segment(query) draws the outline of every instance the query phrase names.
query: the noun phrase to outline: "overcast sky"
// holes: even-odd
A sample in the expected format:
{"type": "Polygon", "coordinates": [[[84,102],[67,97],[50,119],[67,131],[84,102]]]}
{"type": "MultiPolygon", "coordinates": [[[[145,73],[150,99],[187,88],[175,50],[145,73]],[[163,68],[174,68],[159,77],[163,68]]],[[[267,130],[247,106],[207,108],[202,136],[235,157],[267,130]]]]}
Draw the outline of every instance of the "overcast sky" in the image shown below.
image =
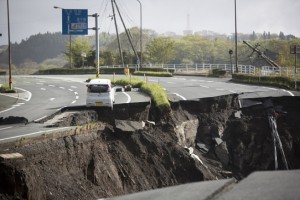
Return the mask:
{"type": "MultiPolygon", "coordinates": [[[[170,31],[181,35],[187,27],[187,15],[190,15],[190,27],[193,31],[210,30],[216,32],[228,34],[234,33],[234,0],[140,0],[142,4],[143,18],[143,28],[152,29],[160,33],[164,33],[170,31]]],[[[113,23],[108,16],[112,14],[110,0],[9,0],[10,12],[11,38],[11,42],[19,42],[23,39],[28,39],[31,35],[40,33],[61,31],[61,10],[52,8],[54,5],[68,9],[88,9],[88,14],[99,13],[99,17],[100,31],[111,33],[116,32],[113,23]]],[[[274,33],[282,32],[300,37],[300,0],[237,0],[237,24],[239,33],[252,33],[252,31],[260,33],[264,31],[274,33]]],[[[115,0],[120,8],[127,27],[139,26],[140,22],[140,8],[137,0],[115,0]]],[[[2,33],[2,37],[0,37],[0,44],[7,44],[7,0],[0,0],[0,33],[2,33]]],[[[94,27],[94,18],[89,18],[89,27],[94,27]]],[[[120,31],[124,30],[119,22],[120,31]]],[[[88,34],[95,34],[92,30],[88,34]]]]}

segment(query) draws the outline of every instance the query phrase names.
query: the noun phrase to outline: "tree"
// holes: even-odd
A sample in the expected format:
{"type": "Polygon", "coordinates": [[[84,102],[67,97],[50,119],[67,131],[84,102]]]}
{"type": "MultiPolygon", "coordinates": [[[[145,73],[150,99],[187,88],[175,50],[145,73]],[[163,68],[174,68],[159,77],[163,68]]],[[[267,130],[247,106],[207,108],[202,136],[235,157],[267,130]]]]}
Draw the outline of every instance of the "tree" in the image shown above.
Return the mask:
{"type": "Polygon", "coordinates": [[[70,58],[70,52],[71,54],[73,66],[77,68],[82,66],[82,59],[87,59],[82,57],[82,54],[86,54],[86,57],[90,57],[92,54],[92,50],[90,46],[90,43],[88,39],[83,37],[78,37],[72,41],[72,45],[69,44],[71,43],[67,43],[67,51],[64,52],[65,55],[67,60],[70,58]]]}
{"type": "Polygon", "coordinates": [[[160,38],[156,38],[152,41],[146,46],[146,53],[150,62],[155,63],[160,63],[164,64],[169,62],[174,56],[175,51],[174,50],[175,41],[168,37],[158,37],[160,38]]]}

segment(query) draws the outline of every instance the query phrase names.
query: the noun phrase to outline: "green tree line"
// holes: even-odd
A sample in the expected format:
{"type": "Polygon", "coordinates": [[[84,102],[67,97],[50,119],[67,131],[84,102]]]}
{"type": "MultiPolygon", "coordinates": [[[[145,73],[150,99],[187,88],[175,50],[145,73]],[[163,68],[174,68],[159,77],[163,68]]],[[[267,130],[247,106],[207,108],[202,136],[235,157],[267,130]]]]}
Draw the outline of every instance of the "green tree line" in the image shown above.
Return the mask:
{"type": "MultiPolygon", "coordinates": [[[[143,32],[143,43],[142,51],[143,63],[160,64],[173,64],[218,63],[230,63],[229,49],[234,50],[234,44],[232,36],[223,37],[223,35],[214,37],[206,37],[205,35],[195,34],[183,36],[178,35],[166,36],[157,34],[155,31],[145,29],[143,32]]],[[[95,40],[94,36],[72,36],[72,49],[69,40],[69,36],[64,36],[59,33],[54,33],[38,34],[20,42],[12,44],[12,62],[18,67],[29,66],[23,63],[40,63],[50,58],[55,58],[62,54],[64,55],[65,63],[69,63],[70,54],[72,61],[74,67],[90,66],[95,66],[95,40]]],[[[294,55],[290,55],[290,46],[296,45],[300,45],[300,40],[291,35],[285,35],[281,32],[278,34],[272,34],[265,32],[261,34],[254,32],[250,34],[239,34],[238,51],[238,56],[239,64],[251,64],[257,66],[267,65],[266,63],[248,47],[241,42],[246,39],[253,45],[259,44],[258,48],[268,56],[280,65],[284,67],[294,65],[294,55]]],[[[100,46],[100,65],[117,65],[121,64],[121,56],[119,53],[116,35],[102,32],[99,36],[100,46]]],[[[124,64],[137,64],[137,59],[132,50],[127,36],[124,32],[120,34],[120,41],[124,60],[124,64]]],[[[133,45],[141,57],[139,29],[135,27],[129,30],[133,45]]],[[[0,63],[7,63],[7,51],[1,51],[0,56],[0,63]]]]}

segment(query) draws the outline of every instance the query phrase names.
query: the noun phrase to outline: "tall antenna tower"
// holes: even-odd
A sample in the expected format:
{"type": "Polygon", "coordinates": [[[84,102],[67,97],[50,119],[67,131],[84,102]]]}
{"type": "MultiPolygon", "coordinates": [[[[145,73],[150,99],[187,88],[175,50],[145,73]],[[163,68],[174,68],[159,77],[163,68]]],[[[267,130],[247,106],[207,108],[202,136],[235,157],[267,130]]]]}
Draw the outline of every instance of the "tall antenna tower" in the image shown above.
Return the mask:
{"type": "Polygon", "coordinates": [[[193,31],[191,30],[190,21],[190,15],[188,12],[187,17],[187,23],[186,30],[183,31],[184,35],[189,35],[193,34],[193,31]]]}

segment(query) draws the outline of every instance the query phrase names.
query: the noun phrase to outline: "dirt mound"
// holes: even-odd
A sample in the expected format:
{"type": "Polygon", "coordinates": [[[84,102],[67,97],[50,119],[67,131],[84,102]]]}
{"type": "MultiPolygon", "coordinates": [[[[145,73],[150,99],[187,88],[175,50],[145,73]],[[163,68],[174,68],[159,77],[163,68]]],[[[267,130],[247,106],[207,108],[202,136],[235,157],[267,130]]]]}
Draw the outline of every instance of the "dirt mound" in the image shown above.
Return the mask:
{"type": "MultiPolygon", "coordinates": [[[[256,170],[274,169],[274,155],[271,131],[265,108],[261,105],[249,108],[242,109],[242,114],[237,114],[239,107],[237,94],[227,96],[172,103],[172,114],[167,116],[160,116],[159,111],[149,105],[123,105],[113,111],[107,110],[88,110],[77,112],[71,111],[57,126],[68,126],[89,123],[81,128],[66,132],[63,136],[50,139],[45,139],[22,146],[13,146],[0,152],[4,154],[19,152],[24,158],[14,159],[3,159],[0,163],[0,199],[93,199],[109,197],[196,181],[212,180],[230,177],[241,178],[256,170]]],[[[299,143],[300,139],[299,102],[299,98],[277,98],[272,100],[275,108],[279,108],[281,113],[277,118],[278,130],[287,156],[289,167],[295,169],[300,168],[299,161],[300,156],[299,143]]],[[[279,158],[279,168],[283,167],[282,162],[279,158]]]]}

